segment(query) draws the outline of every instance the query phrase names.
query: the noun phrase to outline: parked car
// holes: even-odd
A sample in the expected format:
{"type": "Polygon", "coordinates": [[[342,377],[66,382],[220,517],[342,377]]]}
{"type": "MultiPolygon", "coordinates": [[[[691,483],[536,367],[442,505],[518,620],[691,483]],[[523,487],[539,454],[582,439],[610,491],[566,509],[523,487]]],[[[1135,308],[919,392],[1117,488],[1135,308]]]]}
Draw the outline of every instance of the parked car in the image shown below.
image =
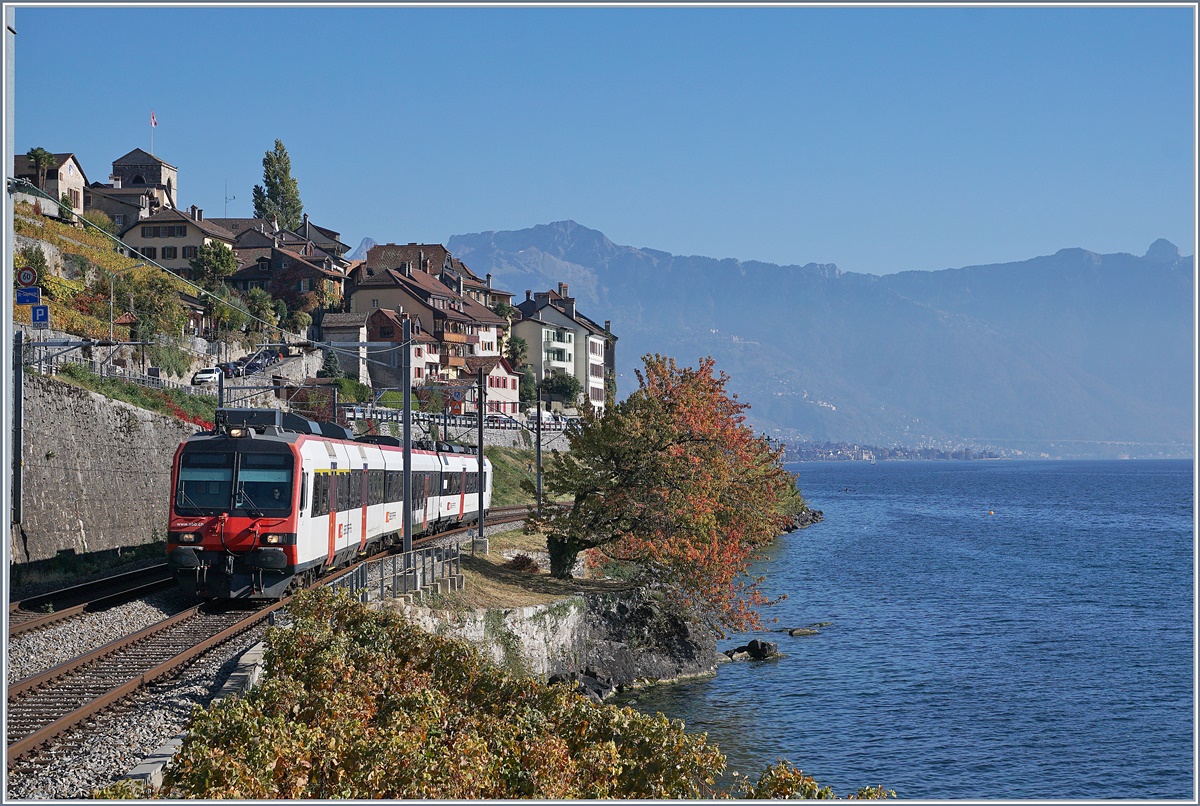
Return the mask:
{"type": "Polygon", "coordinates": [[[238,377],[243,375],[244,373],[242,366],[233,362],[226,362],[217,365],[218,368],[224,373],[225,377],[238,377]]]}
{"type": "Polygon", "coordinates": [[[264,369],[264,364],[260,361],[256,359],[246,364],[244,368],[244,374],[249,375],[257,373],[264,369]]]}
{"type": "Polygon", "coordinates": [[[218,367],[208,367],[200,370],[194,374],[191,381],[192,385],[205,385],[219,382],[222,372],[218,367]]]}

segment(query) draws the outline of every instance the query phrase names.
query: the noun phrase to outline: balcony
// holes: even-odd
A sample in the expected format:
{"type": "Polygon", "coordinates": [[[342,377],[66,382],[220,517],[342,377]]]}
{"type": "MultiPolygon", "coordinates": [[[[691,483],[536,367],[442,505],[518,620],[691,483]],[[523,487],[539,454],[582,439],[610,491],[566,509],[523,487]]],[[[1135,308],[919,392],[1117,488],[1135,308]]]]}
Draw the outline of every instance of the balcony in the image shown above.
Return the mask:
{"type": "Polygon", "coordinates": [[[449,355],[442,355],[440,358],[440,365],[444,367],[451,367],[466,368],[466,361],[464,357],[449,355]]]}
{"type": "Polygon", "coordinates": [[[443,331],[435,334],[437,338],[448,343],[456,343],[465,344],[469,342],[469,338],[466,334],[455,333],[447,331],[443,331]]]}
{"type": "Polygon", "coordinates": [[[555,331],[553,332],[544,332],[543,344],[547,345],[572,345],[574,334],[566,331],[555,331]]]}

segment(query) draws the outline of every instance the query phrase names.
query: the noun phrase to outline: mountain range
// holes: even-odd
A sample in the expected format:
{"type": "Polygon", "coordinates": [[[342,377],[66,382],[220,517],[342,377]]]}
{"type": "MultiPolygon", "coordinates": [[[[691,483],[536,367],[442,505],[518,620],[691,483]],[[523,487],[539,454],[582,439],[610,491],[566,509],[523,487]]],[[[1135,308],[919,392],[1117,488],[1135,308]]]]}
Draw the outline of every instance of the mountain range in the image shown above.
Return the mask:
{"type": "Polygon", "coordinates": [[[602,233],[564,220],[523,230],[454,235],[445,246],[480,276],[491,272],[494,286],[514,292],[517,303],[530,291],[553,289],[565,282],[582,313],[598,323],[610,319],[617,342],[618,395],[622,397],[637,387],[634,373],[645,353],[663,353],[688,366],[709,354],[730,378],[729,389],[751,407],[747,417],[757,429],[787,440],[853,442],[891,447],[993,447],[1008,453],[1059,456],[1191,456],[1194,436],[1194,258],[1161,239],[1143,255],[1094,253],[1077,247],[1019,262],[877,276],[840,271],[835,264],[786,265],[692,256],[615,244],[602,233]]]}

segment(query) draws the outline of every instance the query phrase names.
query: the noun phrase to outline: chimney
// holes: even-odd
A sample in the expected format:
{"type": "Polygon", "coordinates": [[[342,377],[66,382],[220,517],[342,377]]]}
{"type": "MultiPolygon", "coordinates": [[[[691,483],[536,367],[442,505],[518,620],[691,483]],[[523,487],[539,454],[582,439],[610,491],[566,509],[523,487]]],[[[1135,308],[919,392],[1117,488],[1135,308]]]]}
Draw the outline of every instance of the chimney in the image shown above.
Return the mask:
{"type": "Polygon", "coordinates": [[[532,293],[530,289],[525,291],[526,297],[526,302],[531,301],[532,297],[532,293]]]}
{"type": "Polygon", "coordinates": [[[196,209],[195,220],[199,221],[203,221],[203,209],[196,209]]]}
{"type": "Polygon", "coordinates": [[[605,331],[611,333],[611,320],[605,320],[604,327],[605,331]]]}
{"type": "Polygon", "coordinates": [[[193,204],[189,209],[189,213],[193,220],[197,220],[197,207],[193,204]]]}
{"type": "Polygon", "coordinates": [[[119,175],[115,174],[109,174],[109,180],[111,184],[114,189],[120,189],[122,186],[122,179],[119,175]]]}
{"type": "Polygon", "coordinates": [[[303,215],[303,226],[305,230],[306,236],[309,224],[309,216],[306,212],[303,215]]]}
{"type": "Polygon", "coordinates": [[[489,289],[492,288],[492,273],[487,273],[486,276],[486,284],[489,289]]]}
{"type": "Polygon", "coordinates": [[[422,271],[426,271],[426,260],[425,255],[423,250],[418,250],[418,270],[422,271]]]}
{"type": "Polygon", "coordinates": [[[558,293],[560,296],[565,298],[569,296],[568,291],[568,284],[560,282],[558,284],[558,293]]]}
{"type": "Polygon", "coordinates": [[[460,296],[464,296],[465,292],[464,285],[464,278],[460,275],[457,279],[457,292],[460,296]]]}

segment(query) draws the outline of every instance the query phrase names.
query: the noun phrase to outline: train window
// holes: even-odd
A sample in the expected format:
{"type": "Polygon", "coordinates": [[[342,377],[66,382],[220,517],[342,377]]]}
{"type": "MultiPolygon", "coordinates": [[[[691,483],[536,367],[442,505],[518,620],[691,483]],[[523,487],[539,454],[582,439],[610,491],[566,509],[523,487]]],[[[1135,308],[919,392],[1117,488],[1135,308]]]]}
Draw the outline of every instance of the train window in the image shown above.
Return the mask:
{"type": "Polygon", "coordinates": [[[350,472],[342,472],[337,474],[337,499],[335,509],[338,511],[343,511],[350,508],[348,504],[350,496],[350,472]]]}
{"type": "Polygon", "coordinates": [[[313,516],[327,515],[329,511],[329,482],[330,476],[326,472],[314,475],[313,516]]]}
{"type": "Polygon", "coordinates": [[[302,472],[301,477],[301,487],[298,511],[302,512],[307,509],[307,500],[308,474],[302,472]]]}
{"type": "Polygon", "coordinates": [[[233,453],[212,453],[184,452],[180,458],[178,482],[175,498],[177,514],[212,514],[228,510],[232,495],[233,453]]]}
{"type": "Polygon", "coordinates": [[[240,453],[235,492],[234,508],[240,510],[285,512],[291,509],[293,482],[293,460],[290,454],[276,453],[240,453]]]}

